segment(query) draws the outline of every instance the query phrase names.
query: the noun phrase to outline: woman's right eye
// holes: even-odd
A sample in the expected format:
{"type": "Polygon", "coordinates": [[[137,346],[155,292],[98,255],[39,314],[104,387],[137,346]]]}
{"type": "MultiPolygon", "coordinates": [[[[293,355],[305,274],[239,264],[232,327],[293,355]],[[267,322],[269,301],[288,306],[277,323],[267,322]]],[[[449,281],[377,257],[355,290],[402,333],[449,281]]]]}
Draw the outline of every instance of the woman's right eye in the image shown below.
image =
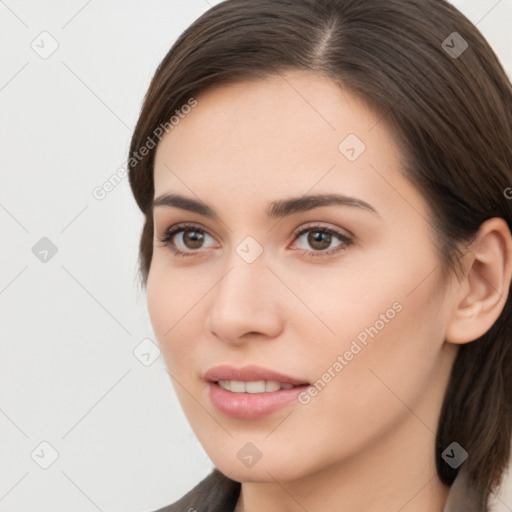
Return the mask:
{"type": "Polygon", "coordinates": [[[176,256],[192,256],[202,252],[197,249],[204,249],[202,245],[209,236],[213,241],[213,238],[198,226],[191,224],[173,226],[166,231],[163,237],[157,239],[168,247],[176,256]]]}

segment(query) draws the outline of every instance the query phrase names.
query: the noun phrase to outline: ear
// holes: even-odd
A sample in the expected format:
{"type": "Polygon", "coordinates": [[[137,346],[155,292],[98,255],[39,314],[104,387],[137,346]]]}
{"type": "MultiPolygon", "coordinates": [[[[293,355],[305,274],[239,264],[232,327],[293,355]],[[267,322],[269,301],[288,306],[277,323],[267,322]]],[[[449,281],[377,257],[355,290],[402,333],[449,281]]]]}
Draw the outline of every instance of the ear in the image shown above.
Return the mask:
{"type": "Polygon", "coordinates": [[[455,279],[453,298],[453,310],[446,329],[445,336],[446,341],[457,344],[463,344],[477,339],[488,331],[497,320],[504,308],[509,292],[512,275],[512,237],[507,224],[503,218],[495,217],[484,222],[480,227],[477,236],[464,256],[464,275],[460,282],[455,279]]]}

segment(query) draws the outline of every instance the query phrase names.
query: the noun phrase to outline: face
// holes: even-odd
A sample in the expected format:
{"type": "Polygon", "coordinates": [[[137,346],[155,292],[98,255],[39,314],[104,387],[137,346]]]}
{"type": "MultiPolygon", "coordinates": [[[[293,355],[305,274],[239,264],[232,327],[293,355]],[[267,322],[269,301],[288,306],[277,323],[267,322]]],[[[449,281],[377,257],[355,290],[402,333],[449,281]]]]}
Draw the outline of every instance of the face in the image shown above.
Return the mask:
{"type": "Polygon", "coordinates": [[[195,433],[216,467],[238,481],[269,481],[269,473],[284,481],[304,476],[391,443],[394,433],[413,442],[433,436],[419,418],[434,431],[449,372],[444,332],[450,283],[440,280],[440,263],[434,247],[424,197],[402,176],[400,155],[393,138],[376,115],[355,97],[326,77],[306,72],[289,72],[261,80],[220,86],[198,95],[196,105],[160,142],[155,157],[154,252],[147,283],[147,302],[152,325],[180,402],[195,433]],[[174,194],[190,200],[179,204],[163,196],[174,194]],[[207,207],[189,209],[192,202],[203,202],[207,207]]]}

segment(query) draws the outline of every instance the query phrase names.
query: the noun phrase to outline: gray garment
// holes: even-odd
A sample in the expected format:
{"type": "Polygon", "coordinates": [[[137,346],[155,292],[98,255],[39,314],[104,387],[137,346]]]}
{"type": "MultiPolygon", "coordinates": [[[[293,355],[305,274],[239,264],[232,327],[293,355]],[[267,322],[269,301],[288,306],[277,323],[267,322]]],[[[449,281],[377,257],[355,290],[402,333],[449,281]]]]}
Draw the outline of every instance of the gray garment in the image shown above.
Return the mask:
{"type": "MultiPolygon", "coordinates": [[[[241,488],[241,484],[228,478],[215,468],[213,471],[178,501],[166,507],[159,509],[154,512],[233,512],[237,503],[241,488]]],[[[483,498],[480,492],[469,485],[467,475],[464,464],[459,471],[451,487],[443,512],[487,512],[486,506],[481,504],[483,498]]]]}
{"type": "Polygon", "coordinates": [[[469,484],[468,475],[465,469],[466,465],[462,465],[451,487],[443,512],[488,512],[487,504],[483,504],[483,495],[479,490],[469,484]]]}

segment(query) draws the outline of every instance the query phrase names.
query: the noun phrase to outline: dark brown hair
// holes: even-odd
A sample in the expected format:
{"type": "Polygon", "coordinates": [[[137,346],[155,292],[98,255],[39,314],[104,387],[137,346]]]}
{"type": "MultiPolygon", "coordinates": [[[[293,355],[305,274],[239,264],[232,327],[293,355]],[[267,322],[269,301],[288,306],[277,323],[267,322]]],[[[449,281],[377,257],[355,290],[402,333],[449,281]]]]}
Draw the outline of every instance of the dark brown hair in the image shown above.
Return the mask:
{"type": "MultiPolygon", "coordinates": [[[[442,0],[228,0],[209,9],[181,34],[157,69],[148,89],[130,147],[131,157],[150,141],[156,146],[155,128],[167,122],[190,98],[215,85],[258,78],[288,70],[308,70],[326,75],[366,102],[393,133],[405,159],[403,173],[425,198],[430,210],[430,223],[443,272],[460,270],[460,257],[485,220],[501,216],[512,231],[512,208],[503,191],[512,184],[512,86],[502,66],[479,30],[453,6],[442,0]],[[451,47],[463,51],[460,55],[450,52],[451,47]]],[[[500,484],[509,459],[512,428],[512,374],[511,299],[509,294],[503,312],[490,330],[479,339],[460,346],[448,386],[436,435],[436,466],[441,481],[450,486],[458,473],[440,455],[455,440],[470,454],[465,463],[472,484],[483,492],[482,510],[486,510],[489,495],[500,484]]],[[[153,149],[145,159],[129,158],[129,180],[135,198],[146,219],[141,237],[139,266],[142,286],[146,284],[153,251],[153,149]]]]}

